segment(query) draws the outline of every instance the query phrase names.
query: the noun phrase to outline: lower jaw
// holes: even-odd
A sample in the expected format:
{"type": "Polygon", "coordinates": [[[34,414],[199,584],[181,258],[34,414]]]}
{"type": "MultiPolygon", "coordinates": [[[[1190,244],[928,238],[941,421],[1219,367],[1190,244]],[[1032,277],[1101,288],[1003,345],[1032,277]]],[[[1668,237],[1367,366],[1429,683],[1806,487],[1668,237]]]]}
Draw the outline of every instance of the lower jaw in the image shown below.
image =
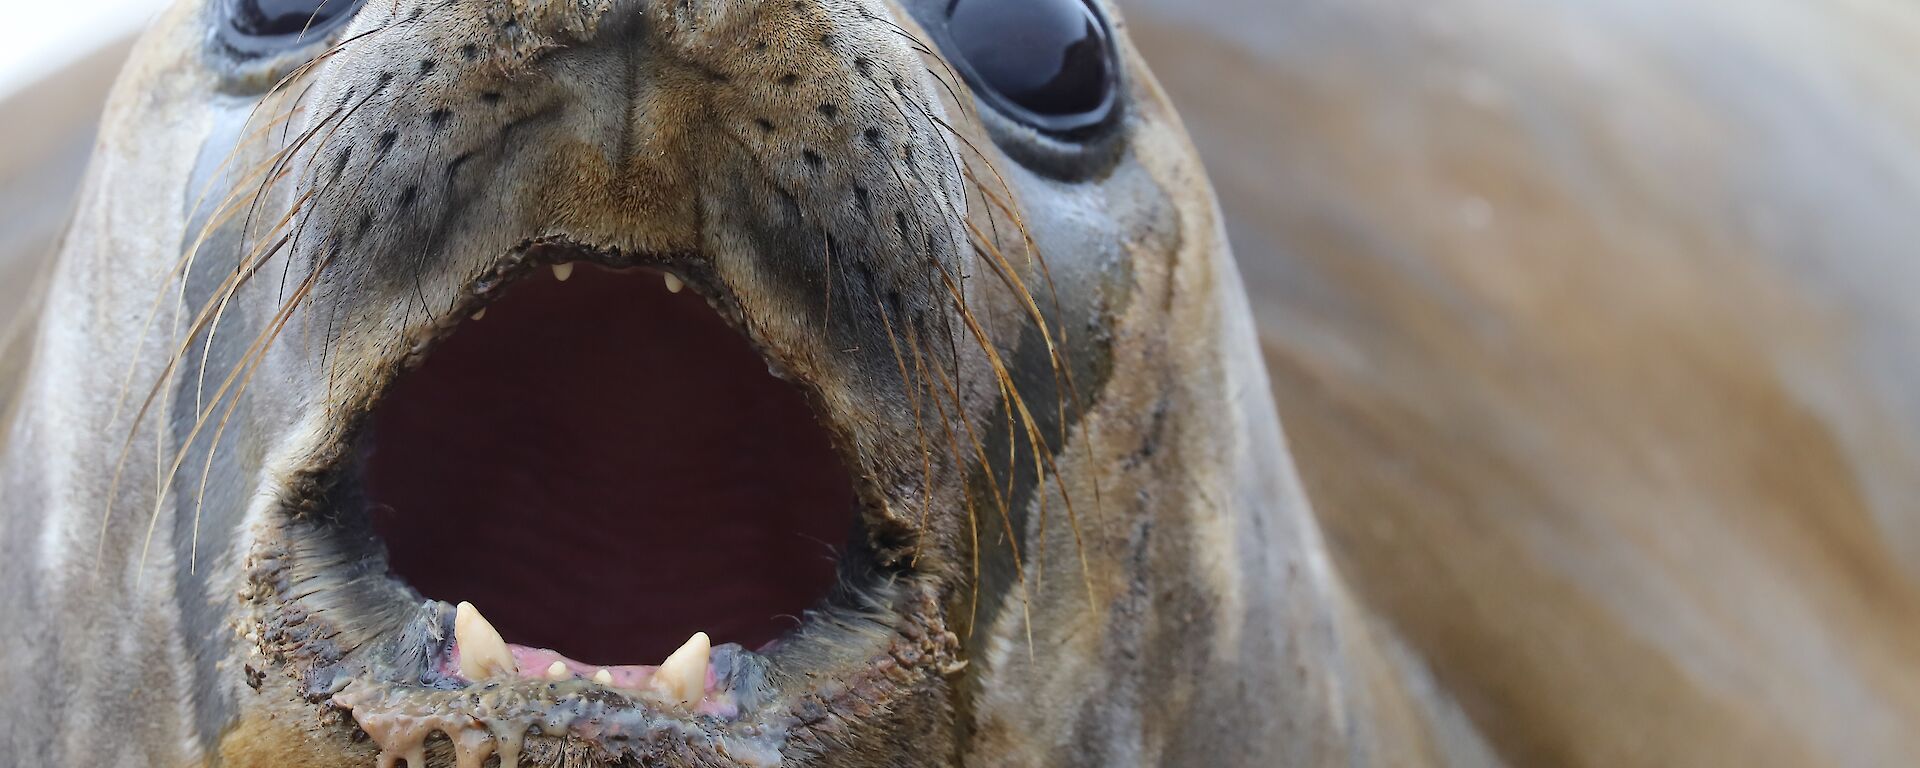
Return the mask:
{"type": "MultiPolygon", "coordinates": [[[[325,703],[346,712],[379,748],[382,762],[404,758],[409,766],[426,765],[425,754],[431,742],[443,739],[458,766],[479,766],[496,754],[503,768],[516,765],[531,745],[535,763],[543,754],[571,749],[611,763],[629,757],[705,759],[757,766],[778,765],[787,734],[797,721],[784,715],[766,675],[771,661],[733,645],[720,646],[699,660],[697,692],[676,701],[656,684],[662,673],[655,666],[587,669],[546,650],[513,647],[516,668],[499,677],[473,679],[461,673],[461,650],[457,641],[430,655],[425,672],[412,679],[382,680],[369,674],[350,680],[325,703]]],[[[441,636],[455,620],[444,602],[426,605],[423,618],[441,636]]]]}
{"type": "Polygon", "coordinates": [[[475,680],[462,673],[455,607],[438,600],[386,606],[391,626],[355,629],[338,624],[298,585],[311,583],[299,547],[279,537],[261,541],[248,561],[247,619],[241,624],[250,646],[247,681],[257,690],[274,674],[320,712],[320,720],[345,740],[370,742],[380,765],[480,767],[496,755],[502,768],[524,765],[780,765],[797,750],[810,755],[853,736],[847,730],[961,671],[959,639],[946,628],[935,586],[915,579],[877,589],[864,609],[817,619],[763,653],[728,644],[713,647],[694,701],[674,701],[653,684],[657,667],[590,667],[539,649],[513,648],[514,673],[475,680]],[[535,666],[564,665],[567,674],[553,677],[535,666]]]}

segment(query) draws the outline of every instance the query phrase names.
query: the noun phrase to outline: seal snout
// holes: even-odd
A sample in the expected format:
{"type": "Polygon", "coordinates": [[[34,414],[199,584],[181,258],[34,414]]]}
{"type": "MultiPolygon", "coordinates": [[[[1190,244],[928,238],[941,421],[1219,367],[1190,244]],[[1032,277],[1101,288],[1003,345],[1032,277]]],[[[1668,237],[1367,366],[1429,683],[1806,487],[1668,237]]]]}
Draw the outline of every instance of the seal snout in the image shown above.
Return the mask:
{"type": "Polygon", "coordinates": [[[365,5],[340,53],[301,73],[289,136],[301,185],[291,196],[290,261],[311,271],[301,294],[321,297],[302,319],[329,350],[294,377],[322,424],[278,513],[282,550],[255,571],[261,652],[286,666],[311,700],[348,712],[390,760],[409,759],[434,732],[482,751],[519,750],[528,727],[609,758],[777,756],[797,716],[866,709],[939,683],[957,653],[940,596],[951,588],[925,533],[937,520],[960,520],[966,453],[936,450],[992,395],[980,338],[956,320],[973,240],[965,224],[968,201],[944,103],[911,41],[880,9],[825,2],[455,1],[432,13],[404,2],[365,5]],[[334,636],[377,638],[345,649],[314,644],[334,636]]]}

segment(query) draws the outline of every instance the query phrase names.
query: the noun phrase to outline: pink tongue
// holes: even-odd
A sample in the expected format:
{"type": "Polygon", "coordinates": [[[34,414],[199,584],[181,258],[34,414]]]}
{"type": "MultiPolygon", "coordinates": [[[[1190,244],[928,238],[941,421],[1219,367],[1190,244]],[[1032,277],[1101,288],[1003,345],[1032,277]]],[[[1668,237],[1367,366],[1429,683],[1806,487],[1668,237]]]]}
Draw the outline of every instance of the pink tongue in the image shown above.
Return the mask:
{"type": "MultiPolygon", "coordinates": [[[[613,687],[638,690],[647,688],[658,667],[645,665],[601,666],[588,664],[571,659],[551,650],[508,644],[522,678],[533,678],[546,679],[548,670],[555,661],[562,663],[574,678],[591,679],[602,668],[611,674],[613,687]]],[[[714,681],[710,665],[707,674],[706,689],[711,691],[714,681]]]]}
{"type": "MultiPolygon", "coordinates": [[[[606,670],[612,678],[611,687],[633,690],[647,689],[658,667],[646,665],[601,666],[577,661],[549,649],[535,648],[514,644],[507,644],[521,679],[548,679],[548,671],[555,662],[563,664],[572,678],[591,679],[601,670],[606,670]]],[[[460,652],[457,644],[442,665],[441,673],[458,676],[460,652]]],[[[706,692],[712,692],[716,683],[714,669],[709,664],[704,685],[706,692]]]]}
{"type": "MultiPolygon", "coordinates": [[[[603,666],[587,664],[571,659],[551,650],[508,644],[520,678],[530,680],[548,680],[547,671],[556,662],[563,664],[573,679],[591,680],[602,669],[612,677],[608,687],[632,691],[646,691],[659,667],[643,665],[603,666]]],[[[697,713],[731,719],[739,714],[739,705],[730,692],[716,692],[717,677],[710,661],[703,686],[704,696],[694,709],[697,713]]],[[[443,662],[440,673],[458,678],[460,652],[457,643],[443,662]]]]}

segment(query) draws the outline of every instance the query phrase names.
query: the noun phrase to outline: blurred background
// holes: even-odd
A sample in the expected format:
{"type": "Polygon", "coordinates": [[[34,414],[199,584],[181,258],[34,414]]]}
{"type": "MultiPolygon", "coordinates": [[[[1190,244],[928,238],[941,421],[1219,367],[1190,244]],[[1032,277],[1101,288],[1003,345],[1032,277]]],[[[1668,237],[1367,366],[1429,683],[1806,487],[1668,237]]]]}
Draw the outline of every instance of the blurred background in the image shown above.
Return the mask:
{"type": "MultiPolygon", "coordinates": [[[[1129,32],[1179,106],[1211,172],[1249,291],[1281,415],[1337,570],[1355,605],[1352,735],[1408,729],[1417,743],[1402,755],[1508,765],[1914,765],[1920,752],[1920,349],[1920,4],[1887,0],[1126,0],[1129,32]]],[[[92,138],[91,122],[132,31],[154,12],[156,0],[96,0],[65,4],[10,0],[0,48],[0,308],[18,307],[33,261],[56,237],[92,138]]]]}
{"type": "Polygon", "coordinates": [[[89,0],[83,3],[50,3],[25,0],[0,0],[9,24],[0,25],[0,237],[0,318],[11,317],[30,281],[36,255],[46,253],[64,222],[91,144],[95,118],[131,39],[165,4],[164,0],[89,0]]]}

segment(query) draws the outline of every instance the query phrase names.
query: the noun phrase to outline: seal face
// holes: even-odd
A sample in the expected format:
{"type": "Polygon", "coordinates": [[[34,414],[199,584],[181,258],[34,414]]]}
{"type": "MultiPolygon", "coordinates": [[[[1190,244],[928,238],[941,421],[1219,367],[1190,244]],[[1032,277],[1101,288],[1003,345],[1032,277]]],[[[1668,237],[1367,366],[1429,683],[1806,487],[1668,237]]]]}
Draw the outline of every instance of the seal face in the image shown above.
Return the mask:
{"type": "Polygon", "coordinates": [[[1288,565],[1316,547],[1284,461],[1211,199],[1189,146],[1109,8],[1086,0],[797,0],[793,2],[592,0],[212,0],[180,4],[144,42],[106,121],[107,158],[96,168],[50,293],[91,311],[50,314],[5,455],[10,541],[38,518],[50,526],[5,575],[23,580],[8,615],[93,616],[7,654],[9,679],[28,686],[125,652],[80,625],[146,626],[164,640],[147,680],[87,680],[88,717],[145,714],[148,731],[83,735],[69,718],[17,711],[25,746],[58,757],[114,745],[151,763],[215,758],[234,764],[674,765],[1113,764],[1173,753],[1218,765],[1271,765],[1289,735],[1269,724],[1326,717],[1323,703],[1266,694],[1319,643],[1270,633],[1281,593],[1321,591],[1320,574],[1288,565]],[[78,429],[112,438],[54,447],[48,434],[78,429]]]}

